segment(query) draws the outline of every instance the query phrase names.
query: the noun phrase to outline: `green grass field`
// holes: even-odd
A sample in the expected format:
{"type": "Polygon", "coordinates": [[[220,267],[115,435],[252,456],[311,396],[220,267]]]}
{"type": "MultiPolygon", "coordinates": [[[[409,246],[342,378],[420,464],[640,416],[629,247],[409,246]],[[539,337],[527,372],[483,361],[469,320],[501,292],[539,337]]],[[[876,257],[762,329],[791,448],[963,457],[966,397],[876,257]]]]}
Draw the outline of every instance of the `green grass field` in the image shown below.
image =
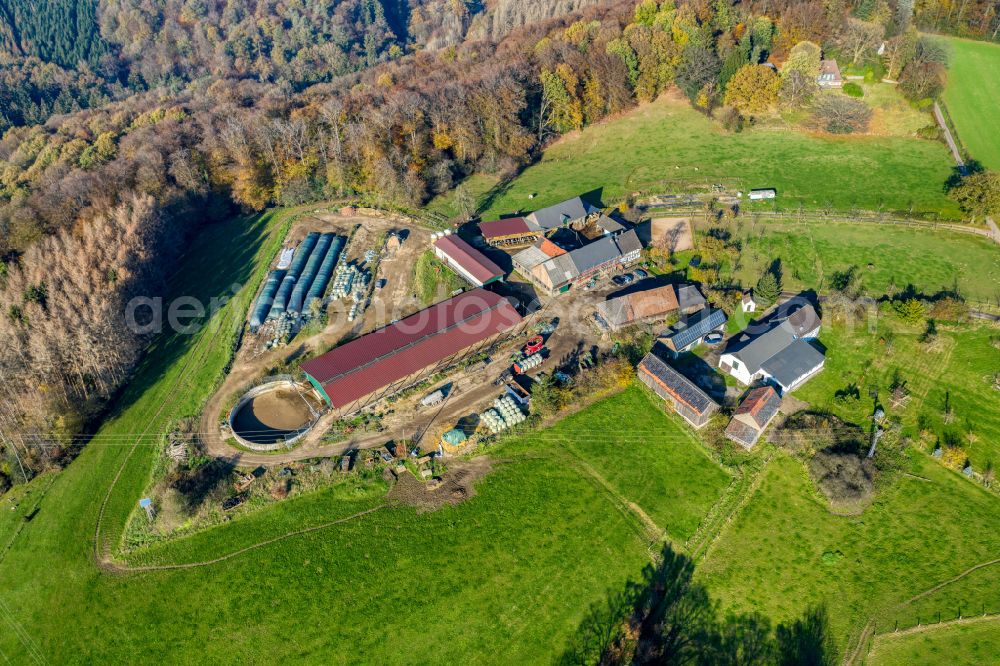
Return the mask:
{"type": "Polygon", "coordinates": [[[616,492],[634,502],[676,543],[682,543],[692,535],[731,479],[730,474],[707,456],[696,437],[676,416],[656,414],[663,406],[655,404],[636,384],[619,397],[566,419],[557,428],[530,435],[519,446],[537,449],[561,449],[573,459],[582,460],[609,483],[616,492]]]}
{"type": "Polygon", "coordinates": [[[422,304],[427,305],[442,300],[456,290],[464,288],[467,283],[450,268],[435,257],[432,250],[428,250],[419,256],[414,266],[414,288],[422,304]]]}
{"type": "Polygon", "coordinates": [[[484,201],[483,220],[520,210],[532,210],[578,194],[600,189],[605,202],[635,191],[670,193],[690,187],[722,182],[743,189],[773,187],[779,191],[778,203],[787,209],[831,207],[839,210],[858,208],[929,212],[957,218],[960,211],[943,193],[943,186],[953,169],[947,148],[942,143],[902,137],[836,137],[814,135],[798,130],[759,128],[732,135],[682,102],[662,98],[614,119],[565,137],[545,151],[541,161],[529,167],[501,191],[491,193],[484,201]]]}
{"type": "Polygon", "coordinates": [[[950,50],[948,82],[944,95],[948,110],[955,125],[961,142],[974,159],[991,169],[1000,170],[1000,112],[998,108],[1000,97],[1000,45],[956,38],[945,38],[950,50]]]}
{"type": "Polygon", "coordinates": [[[860,516],[834,516],[816,491],[801,461],[780,454],[765,470],[762,485],[753,499],[716,543],[700,566],[699,577],[728,610],[760,612],[777,622],[797,616],[809,604],[826,603],[839,649],[846,651],[869,618],[976,564],[994,559],[1000,547],[1000,499],[935,463],[923,454],[911,453],[911,476],[903,476],[860,516]]]}
{"type": "Polygon", "coordinates": [[[946,663],[950,666],[985,666],[1000,663],[1000,621],[994,620],[929,629],[923,632],[898,636],[888,635],[877,639],[866,661],[874,666],[920,666],[946,663]]]}
{"type": "MultiPolygon", "coordinates": [[[[661,435],[639,443],[643,459],[672,476],[675,485],[649,493],[647,472],[612,475],[608,486],[562,445],[582,443],[606,424],[606,413],[637,415],[649,409],[647,397],[635,388],[605,401],[534,438],[498,448],[496,469],[477,485],[477,496],[459,505],[421,514],[404,507],[386,508],[378,484],[368,491],[337,485],[131,555],[131,565],[198,564],[295,532],[315,528],[204,566],[142,573],[102,573],[94,562],[95,527],[107,489],[123,464],[121,476],[106,506],[99,542],[112,550],[145,487],[162,434],[176,417],[195,413],[220,376],[249,298],[234,300],[198,336],[164,336],[145,362],[119,410],[72,465],[58,475],[34,480],[17,511],[0,511],[0,533],[10,547],[0,557],[0,595],[5,613],[0,621],[0,652],[10,660],[122,662],[132,660],[244,662],[280,658],[284,661],[373,662],[524,662],[553,660],[565,648],[589,607],[636,578],[655,550],[645,525],[618,493],[629,493],[680,539],[696,527],[729,477],[698,449],[700,445],[665,414],[649,410],[646,426],[661,435]],[[24,507],[47,489],[37,516],[23,523],[24,507]],[[695,479],[693,491],[682,488],[684,479],[695,479]]],[[[173,292],[207,296],[221,292],[235,279],[248,285],[240,294],[251,295],[280,242],[288,213],[226,223],[209,229],[189,257],[173,292]],[[215,268],[209,281],[193,270],[211,259],[215,268]]],[[[596,468],[609,453],[582,445],[579,456],[596,468]]]]}
{"type": "Polygon", "coordinates": [[[1000,295],[1000,248],[984,237],[930,229],[871,224],[831,223],[827,221],[759,223],[749,238],[742,256],[742,266],[735,276],[746,284],[754,285],[764,269],[775,259],[781,259],[783,266],[783,282],[786,289],[828,289],[834,273],[857,267],[865,292],[876,297],[883,295],[892,283],[900,291],[910,283],[921,292],[932,294],[940,290],[950,290],[956,283],[965,297],[974,300],[997,303],[1000,295]]]}
{"type": "MultiPolygon", "coordinates": [[[[817,408],[829,411],[850,422],[865,423],[875,407],[868,390],[878,389],[887,414],[902,419],[903,433],[919,441],[918,418],[922,416],[934,438],[949,430],[959,438],[975,469],[982,470],[987,462],[1000,463],[1000,394],[990,386],[993,373],[1000,372],[1000,356],[990,340],[1000,332],[992,327],[967,325],[939,327],[939,342],[928,349],[918,341],[923,329],[903,325],[890,315],[878,323],[877,333],[869,333],[867,320],[853,326],[825,322],[820,338],[828,350],[825,370],[795,393],[817,408]],[[909,402],[897,409],[890,404],[889,386],[897,369],[911,394],[909,402]],[[862,397],[857,403],[843,403],[834,399],[834,393],[851,385],[857,386],[862,397]],[[952,422],[946,424],[943,409],[947,392],[953,412],[952,422]],[[970,426],[975,436],[971,442],[965,437],[970,426]]],[[[933,449],[933,439],[926,446],[933,449]]]]}

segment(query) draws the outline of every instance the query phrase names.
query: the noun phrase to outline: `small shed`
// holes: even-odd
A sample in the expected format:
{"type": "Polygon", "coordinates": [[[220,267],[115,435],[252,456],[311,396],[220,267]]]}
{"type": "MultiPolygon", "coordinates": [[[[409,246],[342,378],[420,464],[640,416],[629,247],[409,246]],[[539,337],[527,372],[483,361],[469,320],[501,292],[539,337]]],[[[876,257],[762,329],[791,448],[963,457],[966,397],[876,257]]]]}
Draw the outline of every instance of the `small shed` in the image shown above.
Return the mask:
{"type": "Polygon", "coordinates": [[[752,291],[743,292],[741,299],[741,308],[743,312],[748,313],[756,312],[757,304],[752,295],[752,291]]]}
{"type": "Polygon", "coordinates": [[[653,350],[644,357],[638,367],[638,378],[666,402],[672,405],[675,411],[696,429],[705,425],[713,414],[719,409],[719,404],[713,400],[701,389],[671,366],[653,350]]]}

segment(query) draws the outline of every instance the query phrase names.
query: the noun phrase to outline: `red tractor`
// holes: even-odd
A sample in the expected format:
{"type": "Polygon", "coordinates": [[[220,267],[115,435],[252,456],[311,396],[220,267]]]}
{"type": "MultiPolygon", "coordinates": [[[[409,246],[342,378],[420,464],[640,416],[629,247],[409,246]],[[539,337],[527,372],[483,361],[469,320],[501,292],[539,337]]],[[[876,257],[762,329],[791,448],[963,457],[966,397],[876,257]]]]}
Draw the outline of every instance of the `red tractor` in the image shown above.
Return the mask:
{"type": "Polygon", "coordinates": [[[524,351],[525,355],[528,356],[532,355],[540,351],[544,344],[544,338],[540,335],[536,335],[530,338],[529,338],[525,346],[524,351]]]}

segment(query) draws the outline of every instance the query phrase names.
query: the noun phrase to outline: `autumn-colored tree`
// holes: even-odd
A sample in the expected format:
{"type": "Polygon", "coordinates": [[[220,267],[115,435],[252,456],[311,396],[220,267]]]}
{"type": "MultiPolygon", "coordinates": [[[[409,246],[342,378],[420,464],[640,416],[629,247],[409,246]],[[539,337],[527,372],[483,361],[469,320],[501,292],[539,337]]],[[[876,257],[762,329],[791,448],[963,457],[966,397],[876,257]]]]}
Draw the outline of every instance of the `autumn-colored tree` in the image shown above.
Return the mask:
{"type": "Polygon", "coordinates": [[[763,112],[772,107],[776,104],[780,83],[780,79],[773,69],[765,65],[748,65],[739,69],[730,80],[726,88],[725,99],[726,104],[735,108],[745,115],[750,115],[763,112]]]}
{"type": "Polygon", "coordinates": [[[784,80],[793,72],[800,72],[806,77],[814,79],[819,75],[822,52],[821,47],[807,39],[796,44],[791,50],[781,69],[781,75],[784,80]]]}
{"type": "Polygon", "coordinates": [[[976,172],[964,177],[953,187],[949,191],[950,197],[955,200],[964,211],[971,215],[974,220],[981,220],[990,215],[1000,215],[1000,173],[987,170],[976,172]]]}

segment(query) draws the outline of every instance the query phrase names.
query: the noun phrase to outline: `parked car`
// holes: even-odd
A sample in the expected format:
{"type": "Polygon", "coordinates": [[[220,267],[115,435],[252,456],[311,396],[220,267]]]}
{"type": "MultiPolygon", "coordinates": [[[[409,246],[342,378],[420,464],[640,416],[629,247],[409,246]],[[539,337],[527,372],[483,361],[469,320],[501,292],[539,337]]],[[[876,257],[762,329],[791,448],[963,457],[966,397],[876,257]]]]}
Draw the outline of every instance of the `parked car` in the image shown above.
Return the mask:
{"type": "Polygon", "coordinates": [[[723,334],[720,332],[713,332],[705,336],[704,342],[709,345],[714,345],[720,343],[723,339],[723,334]]]}
{"type": "Polygon", "coordinates": [[[613,283],[618,286],[623,286],[629,283],[625,280],[625,276],[621,275],[617,275],[612,278],[613,283]]]}
{"type": "Polygon", "coordinates": [[[645,279],[650,276],[647,271],[641,269],[637,269],[633,274],[635,278],[639,280],[645,279]]]}
{"type": "Polygon", "coordinates": [[[625,285],[631,284],[634,280],[634,277],[630,274],[625,274],[621,276],[620,276],[622,280],[622,284],[625,285]]]}
{"type": "Polygon", "coordinates": [[[383,278],[381,278],[376,282],[375,287],[377,289],[381,289],[386,286],[387,282],[387,279],[383,278]]]}

